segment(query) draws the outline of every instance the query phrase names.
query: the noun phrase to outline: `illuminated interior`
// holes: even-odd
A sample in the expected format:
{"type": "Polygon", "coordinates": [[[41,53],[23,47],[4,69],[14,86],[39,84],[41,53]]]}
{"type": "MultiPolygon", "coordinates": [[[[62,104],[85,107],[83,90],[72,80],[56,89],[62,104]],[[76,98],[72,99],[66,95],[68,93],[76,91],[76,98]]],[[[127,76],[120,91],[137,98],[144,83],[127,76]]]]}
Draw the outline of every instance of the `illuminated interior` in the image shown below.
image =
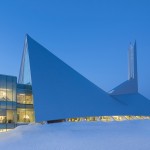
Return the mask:
{"type": "Polygon", "coordinates": [[[33,104],[32,95],[33,94],[18,94],[17,97],[17,102],[21,104],[33,104]]]}
{"type": "Polygon", "coordinates": [[[74,118],[70,118],[65,120],[71,122],[88,121],[100,121],[104,122],[117,121],[133,120],[146,119],[150,119],[150,116],[100,116],[98,117],[88,117],[74,118]]]}
{"type": "Polygon", "coordinates": [[[6,99],[6,89],[0,89],[0,99],[5,101],[6,99]]]}
{"type": "Polygon", "coordinates": [[[33,109],[29,109],[19,108],[17,110],[17,116],[18,122],[23,123],[27,123],[34,122],[35,121],[34,117],[34,113],[33,109]]]}
{"type": "Polygon", "coordinates": [[[0,132],[6,132],[11,130],[13,129],[0,129],[0,132]]]}
{"type": "Polygon", "coordinates": [[[0,123],[6,123],[6,116],[0,116],[0,123]]]}
{"type": "Polygon", "coordinates": [[[17,118],[16,117],[16,90],[17,78],[15,77],[3,75],[0,75],[0,132],[5,132],[10,130],[16,127],[17,118]]]}
{"type": "Polygon", "coordinates": [[[18,123],[28,124],[26,123],[34,122],[35,120],[34,116],[33,101],[32,90],[31,85],[23,85],[17,84],[17,78],[15,77],[3,75],[0,75],[0,132],[5,132],[10,130],[14,128],[20,124],[18,123]]]}
{"type": "Polygon", "coordinates": [[[20,84],[19,86],[18,84],[17,97],[17,101],[18,105],[17,110],[17,122],[20,123],[30,123],[35,121],[34,112],[33,103],[33,99],[31,85],[26,85],[20,84]]]}

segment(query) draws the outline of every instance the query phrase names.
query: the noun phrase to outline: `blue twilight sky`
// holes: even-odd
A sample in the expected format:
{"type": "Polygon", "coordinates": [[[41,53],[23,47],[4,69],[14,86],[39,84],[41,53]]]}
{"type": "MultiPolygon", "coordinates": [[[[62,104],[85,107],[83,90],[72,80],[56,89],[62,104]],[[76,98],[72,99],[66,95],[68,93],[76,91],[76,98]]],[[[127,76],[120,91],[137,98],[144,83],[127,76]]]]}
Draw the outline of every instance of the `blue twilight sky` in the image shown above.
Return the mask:
{"type": "Polygon", "coordinates": [[[34,39],[40,43],[49,50],[97,85],[107,91],[111,89],[127,79],[127,52],[130,41],[131,42],[137,41],[138,59],[139,91],[150,99],[150,23],[150,0],[1,0],[0,5],[0,74],[6,74],[18,76],[25,34],[27,33],[34,39]]]}

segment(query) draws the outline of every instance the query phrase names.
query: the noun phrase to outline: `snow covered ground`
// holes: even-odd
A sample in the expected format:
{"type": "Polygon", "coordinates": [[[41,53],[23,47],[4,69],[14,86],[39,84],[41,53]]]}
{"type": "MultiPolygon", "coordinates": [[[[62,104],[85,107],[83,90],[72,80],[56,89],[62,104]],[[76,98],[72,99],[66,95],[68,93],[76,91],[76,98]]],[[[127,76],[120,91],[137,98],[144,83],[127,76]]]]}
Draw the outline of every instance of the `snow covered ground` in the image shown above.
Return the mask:
{"type": "Polygon", "coordinates": [[[135,120],[133,121],[111,122],[107,123],[103,122],[81,122],[73,123],[69,122],[45,125],[37,125],[39,124],[31,125],[26,125],[18,127],[15,129],[6,133],[0,133],[0,150],[4,149],[5,150],[150,150],[150,120],[135,120]]]}

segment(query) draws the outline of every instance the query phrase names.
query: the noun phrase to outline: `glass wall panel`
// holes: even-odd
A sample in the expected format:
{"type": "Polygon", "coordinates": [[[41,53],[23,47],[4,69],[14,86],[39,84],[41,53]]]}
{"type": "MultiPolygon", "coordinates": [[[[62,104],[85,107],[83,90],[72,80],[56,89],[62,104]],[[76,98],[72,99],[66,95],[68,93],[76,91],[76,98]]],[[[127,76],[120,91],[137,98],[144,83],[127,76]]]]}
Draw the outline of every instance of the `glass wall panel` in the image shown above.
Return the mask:
{"type": "Polygon", "coordinates": [[[4,76],[0,75],[0,101],[6,101],[6,76],[4,76]]]}
{"type": "Polygon", "coordinates": [[[31,85],[23,85],[19,84],[17,88],[17,102],[21,104],[33,104],[32,90],[31,85]]]}
{"type": "Polygon", "coordinates": [[[12,98],[13,96],[13,101],[16,102],[16,90],[17,86],[16,88],[17,82],[15,78],[13,78],[13,84],[12,82],[13,91],[12,98]]]}
{"type": "Polygon", "coordinates": [[[26,104],[25,98],[25,94],[23,93],[18,93],[17,96],[17,102],[21,104],[26,104]]]}
{"type": "Polygon", "coordinates": [[[96,121],[96,117],[86,117],[86,121],[96,121]]]}
{"type": "Polygon", "coordinates": [[[7,96],[6,97],[7,101],[12,101],[12,89],[13,91],[12,87],[13,89],[12,84],[12,78],[11,77],[7,77],[6,80],[6,85],[7,91],[6,92],[7,96]]]}
{"type": "Polygon", "coordinates": [[[2,109],[6,109],[6,101],[0,101],[0,108],[2,109]]]}
{"type": "Polygon", "coordinates": [[[125,118],[121,116],[112,116],[115,121],[121,121],[125,120],[125,118]]]}
{"type": "Polygon", "coordinates": [[[14,128],[17,120],[16,109],[16,90],[17,78],[15,77],[3,75],[0,75],[0,131],[6,131],[10,129],[14,128]]]}
{"type": "Polygon", "coordinates": [[[26,114],[25,113],[25,109],[18,108],[17,111],[17,118],[18,122],[25,122],[25,119],[24,118],[26,114]]]}
{"type": "Polygon", "coordinates": [[[6,123],[6,110],[4,109],[0,109],[0,123],[3,123],[1,124],[6,123]]]}
{"type": "Polygon", "coordinates": [[[19,83],[23,84],[27,84],[31,85],[31,78],[30,65],[28,51],[27,47],[27,43],[25,43],[24,52],[23,51],[23,56],[21,64],[20,72],[19,77],[19,83]]]}
{"type": "Polygon", "coordinates": [[[26,122],[34,122],[34,113],[33,109],[26,109],[26,122]]]}
{"type": "Polygon", "coordinates": [[[26,94],[25,98],[26,100],[26,104],[33,104],[32,94],[26,94]]]}
{"type": "Polygon", "coordinates": [[[12,101],[7,101],[6,103],[7,109],[13,109],[13,105],[12,101]]]}
{"type": "Polygon", "coordinates": [[[35,118],[34,120],[34,115],[33,102],[32,89],[31,85],[19,84],[17,86],[17,118],[19,123],[27,123],[34,122],[35,118]]]}
{"type": "Polygon", "coordinates": [[[24,84],[31,84],[31,78],[30,65],[29,59],[28,50],[26,50],[26,55],[25,53],[26,57],[25,55],[24,69],[24,84]]]}
{"type": "Polygon", "coordinates": [[[6,124],[0,124],[0,132],[6,132],[7,130],[6,124]]]}
{"type": "Polygon", "coordinates": [[[6,116],[0,116],[0,123],[6,123],[6,116]]]}
{"type": "Polygon", "coordinates": [[[12,110],[7,110],[7,123],[13,123],[14,118],[13,120],[13,114],[12,110]]]}
{"type": "Polygon", "coordinates": [[[0,100],[2,101],[6,101],[6,89],[2,89],[1,87],[0,92],[0,100]]]}
{"type": "Polygon", "coordinates": [[[7,131],[11,131],[10,130],[15,128],[16,126],[16,124],[14,123],[7,123],[6,125],[7,131]]]}
{"type": "Polygon", "coordinates": [[[34,113],[33,109],[28,109],[18,108],[17,111],[18,122],[25,123],[27,123],[34,122],[35,118],[34,120],[34,113]]]}
{"type": "Polygon", "coordinates": [[[145,119],[144,116],[135,116],[136,119],[145,119]]]}
{"type": "Polygon", "coordinates": [[[17,103],[15,102],[14,102],[12,104],[12,109],[15,109],[15,111],[17,107],[17,103]]]}
{"type": "Polygon", "coordinates": [[[16,121],[16,117],[15,119],[16,113],[16,111],[12,110],[7,110],[7,123],[15,123],[16,121]]]}
{"type": "Polygon", "coordinates": [[[126,116],[124,117],[128,120],[133,120],[134,119],[133,116],[126,116]]]}
{"type": "Polygon", "coordinates": [[[112,121],[112,117],[110,116],[100,116],[100,121],[102,121],[107,122],[112,121]]]}

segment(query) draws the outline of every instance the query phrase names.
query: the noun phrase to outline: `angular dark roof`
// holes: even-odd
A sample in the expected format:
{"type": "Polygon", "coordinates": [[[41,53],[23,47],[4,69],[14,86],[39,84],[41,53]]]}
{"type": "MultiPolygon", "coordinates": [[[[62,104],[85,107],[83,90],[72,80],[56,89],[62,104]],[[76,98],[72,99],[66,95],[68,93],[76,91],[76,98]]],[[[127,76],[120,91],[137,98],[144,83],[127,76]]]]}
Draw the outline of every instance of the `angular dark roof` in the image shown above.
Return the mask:
{"type": "MultiPolygon", "coordinates": [[[[24,60],[28,60],[29,68],[27,66],[28,70],[23,68],[25,63],[22,63],[21,67],[21,71],[20,78],[24,77],[27,75],[31,76],[31,81],[28,83],[32,83],[32,87],[34,102],[35,118],[37,122],[48,120],[55,120],[60,119],[81,117],[94,116],[109,116],[137,114],[137,115],[142,112],[141,109],[137,109],[135,112],[134,105],[130,106],[123,102],[117,97],[112,97],[107,93],[80,74],[49,51],[34,40],[30,36],[26,35],[25,46],[23,56],[24,60]],[[28,53],[28,59],[25,58],[26,54],[24,53],[28,53]],[[139,110],[140,112],[136,111],[139,110]]],[[[146,103],[148,108],[150,104],[146,103]]],[[[150,113],[148,110],[146,114],[150,113]]]]}
{"type": "MultiPolygon", "coordinates": [[[[110,96],[104,91],[91,82],[69,66],[45,48],[31,38],[27,34],[25,46],[29,56],[29,61],[31,73],[32,86],[34,101],[34,105],[36,121],[51,120],[61,119],[66,118],[82,117],[89,116],[112,115],[120,114],[123,110],[128,109],[110,96]]],[[[24,72],[24,76],[27,74],[24,72]]]]}

